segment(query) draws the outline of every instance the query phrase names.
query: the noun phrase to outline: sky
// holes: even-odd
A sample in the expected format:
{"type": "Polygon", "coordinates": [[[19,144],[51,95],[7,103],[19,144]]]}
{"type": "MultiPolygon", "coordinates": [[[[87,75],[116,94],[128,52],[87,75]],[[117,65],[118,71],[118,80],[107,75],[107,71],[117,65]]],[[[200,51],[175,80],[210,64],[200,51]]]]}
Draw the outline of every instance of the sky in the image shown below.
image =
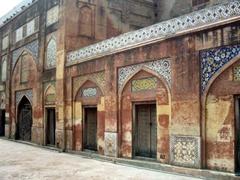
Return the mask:
{"type": "Polygon", "coordinates": [[[17,5],[24,0],[0,0],[0,17],[1,17],[7,13],[11,10],[17,5]]]}

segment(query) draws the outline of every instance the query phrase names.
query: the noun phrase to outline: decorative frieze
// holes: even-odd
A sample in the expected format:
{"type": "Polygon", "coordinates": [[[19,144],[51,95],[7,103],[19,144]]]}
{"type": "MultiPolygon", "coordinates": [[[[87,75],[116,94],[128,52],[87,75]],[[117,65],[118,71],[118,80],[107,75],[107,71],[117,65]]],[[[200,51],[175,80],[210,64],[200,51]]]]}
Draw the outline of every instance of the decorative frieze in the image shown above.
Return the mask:
{"type": "Polygon", "coordinates": [[[12,59],[12,69],[14,68],[16,63],[18,59],[21,55],[24,50],[28,50],[26,51],[29,52],[33,55],[34,58],[33,58],[36,62],[37,63],[39,55],[39,43],[37,39],[36,41],[34,41],[14,51],[13,50],[12,59]]]}
{"type": "Polygon", "coordinates": [[[234,78],[234,81],[240,81],[240,65],[236,67],[234,67],[234,76],[233,74],[234,78]]]}
{"type": "Polygon", "coordinates": [[[200,163],[201,165],[200,158],[200,151],[201,153],[200,144],[200,137],[190,136],[175,135],[171,135],[170,140],[170,158],[171,164],[179,166],[189,167],[200,168],[200,163]]]}
{"type": "Polygon", "coordinates": [[[132,85],[131,88],[132,92],[135,92],[149,90],[156,89],[157,87],[157,78],[153,77],[149,77],[151,78],[147,78],[141,79],[133,80],[131,84],[132,85]]]}
{"type": "Polygon", "coordinates": [[[235,45],[231,46],[228,46],[217,48],[206,50],[200,52],[201,68],[201,89],[203,94],[205,90],[208,85],[208,84],[211,79],[216,73],[220,71],[223,66],[230,61],[235,57],[240,54],[240,45],[235,45]]]}
{"type": "Polygon", "coordinates": [[[33,91],[31,90],[24,90],[22,91],[17,91],[16,94],[16,108],[17,106],[23,97],[26,96],[32,105],[33,95],[33,91]]]}
{"type": "Polygon", "coordinates": [[[97,88],[85,88],[87,89],[83,89],[82,92],[82,96],[85,97],[93,97],[97,95],[97,88]]]}
{"type": "Polygon", "coordinates": [[[110,54],[112,54],[141,44],[163,39],[169,37],[175,36],[176,34],[180,34],[185,32],[190,29],[197,29],[203,26],[209,26],[225,20],[236,17],[240,15],[240,1],[232,1],[227,3],[218,5],[203,9],[204,10],[195,11],[189,14],[185,15],[169,20],[161,22],[145,28],[139,30],[126,33],[121,35],[114,38],[108,39],[103,41],[72,52],[68,53],[67,58],[67,65],[71,65],[110,54]]]}
{"type": "Polygon", "coordinates": [[[118,88],[121,89],[122,89],[124,85],[128,80],[128,79],[142,69],[149,69],[153,71],[164,79],[165,79],[168,84],[169,88],[171,87],[171,66],[170,59],[161,59],[163,60],[158,60],[144,63],[138,64],[133,65],[120,68],[119,67],[118,74],[118,88]]]}
{"type": "Polygon", "coordinates": [[[117,157],[117,133],[111,132],[105,132],[105,139],[104,137],[105,143],[105,149],[104,151],[106,156],[117,157]]]}

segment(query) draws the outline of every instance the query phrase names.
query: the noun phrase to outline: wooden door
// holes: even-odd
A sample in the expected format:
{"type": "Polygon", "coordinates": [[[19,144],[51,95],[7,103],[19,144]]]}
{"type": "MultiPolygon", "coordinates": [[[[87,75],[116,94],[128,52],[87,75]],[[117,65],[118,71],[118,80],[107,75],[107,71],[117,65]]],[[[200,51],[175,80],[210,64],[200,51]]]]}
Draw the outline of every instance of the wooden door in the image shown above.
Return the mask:
{"type": "Polygon", "coordinates": [[[145,157],[154,158],[156,157],[157,141],[157,132],[156,113],[156,105],[154,104],[146,104],[144,105],[136,105],[136,115],[135,134],[135,155],[145,157]]]}
{"type": "Polygon", "coordinates": [[[49,108],[51,109],[47,109],[47,125],[46,129],[47,127],[46,143],[49,145],[55,145],[55,134],[56,124],[55,113],[55,109],[53,108],[49,108]]]}
{"type": "Polygon", "coordinates": [[[5,110],[0,110],[0,136],[4,136],[5,134],[5,110]]]}
{"type": "Polygon", "coordinates": [[[235,114],[236,118],[235,116],[236,122],[236,133],[235,131],[236,137],[236,142],[235,147],[236,145],[235,152],[236,150],[235,156],[235,160],[236,168],[235,168],[237,173],[240,173],[240,96],[238,96],[237,98],[236,96],[235,106],[235,110],[236,116],[235,114]]]}
{"type": "Polygon", "coordinates": [[[97,108],[85,108],[85,122],[84,135],[85,139],[84,144],[84,148],[87,149],[96,151],[97,149],[97,108]]]}
{"type": "Polygon", "coordinates": [[[31,141],[31,137],[32,119],[32,110],[31,105],[27,98],[25,97],[23,97],[23,98],[19,105],[18,112],[19,112],[18,117],[18,126],[17,139],[19,139],[25,141],[31,141]]]}

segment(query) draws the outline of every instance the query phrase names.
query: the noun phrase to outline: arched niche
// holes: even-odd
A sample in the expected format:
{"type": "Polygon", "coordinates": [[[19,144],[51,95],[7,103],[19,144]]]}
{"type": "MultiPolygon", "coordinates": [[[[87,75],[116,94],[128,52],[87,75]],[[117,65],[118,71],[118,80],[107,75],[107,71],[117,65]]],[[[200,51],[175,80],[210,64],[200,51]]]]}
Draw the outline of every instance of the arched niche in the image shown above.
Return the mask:
{"type": "Polygon", "coordinates": [[[236,95],[240,95],[240,81],[236,81],[234,77],[234,69],[240,66],[239,57],[235,57],[221,68],[211,79],[202,97],[202,122],[203,146],[203,155],[206,168],[216,170],[220,170],[225,171],[234,172],[235,166],[236,141],[235,136],[235,126],[236,122],[235,105],[235,99],[236,95]]]}

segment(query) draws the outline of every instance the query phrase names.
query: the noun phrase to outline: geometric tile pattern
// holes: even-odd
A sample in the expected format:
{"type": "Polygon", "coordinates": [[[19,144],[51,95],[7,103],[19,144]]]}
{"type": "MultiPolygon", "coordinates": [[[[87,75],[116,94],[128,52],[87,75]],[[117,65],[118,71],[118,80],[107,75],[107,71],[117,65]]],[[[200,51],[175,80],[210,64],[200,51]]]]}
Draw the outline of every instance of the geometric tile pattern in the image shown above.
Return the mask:
{"type": "Polygon", "coordinates": [[[150,42],[154,40],[172,36],[179,33],[183,32],[188,29],[195,29],[200,27],[204,25],[208,25],[225,20],[229,18],[236,17],[240,15],[240,2],[237,0],[224,3],[217,5],[213,6],[181,16],[165,21],[140,29],[136,31],[129,32],[113,38],[105,40],[100,42],[80,49],[75,51],[69,52],[67,56],[67,65],[70,65],[78,63],[109,54],[121,51],[127,48],[135,46],[141,43],[145,43],[150,42]]]}
{"type": "Polygon", "coordinates": [[[111,132],[105,132],[104,138],[105,140],[105,148],[104,153],[106,156],[117,157],[117,133],[111,132]]]}
{"type": "Polygon", "coordinates": [[[163,60],[158,60],[144,63],[138,64],[133,65],[120,68],[119,67],[118,74],[118,88],[121,89],[128,79],[129,78],[143,68],[149,69],[154,71],[155,73],[159,75],[165,79],[168,84],[169,88],[171,88],[171,68],[170,59],[161,59],[163,60]]]}
{"type": "Polygon", "coordinates": [[[201,87],[202,93],[204,92],[210,80],[214,75],[217,72],[227,63],[235,57],[240,54],[240,45],[235,45],[231,46],[228,46],[217,48],[212,49],[208,50],[204,50],[200,52],[201,68],[201,87]]]}
{"type": "Polygon", "coordinates": [[[33,91],[31,90],[25,90],[21,91],[17,91],[16,94],[16,108],[23,97],[24,96],[26,96],[32,105],[33,93],[33,91]]]}
{"type": "Polygon", "coordinates": [[[147,78],[135,80],[132,81],[132,88],[131,86],[132,92],[142,91],[147,90],[156,89],[157,85],[157,78],[153,77],[149,78],[147,78]]]}
{"type": "Polygon", "coordinates": [[[240,81],[240,66],[238,66],[234,68],[234,81],[240,81]]]}
{"type": "Polygon", "coordinates": [[[82,96],[85,97],[93,97],[97,95],[97,88],[85,88],[87,89],[83,89],[82,92],[82,96]]]}
{"type": "Polygon", "coordinates": [[[175,135],[171,135],[170,140],[170,160],[171,164],[179,166],[189,167],[200,168],[200,137],[188,136],[175,135]]]}
{"type": "Polygon", "coordinates": [[[49,42],[47,46],[47,50],[46,54],[47,52],[46,63],[46,68],[51,68],[56,66],[57,50],[57,45],[55,39],[52,38],[49,42]]]}
{"type": "MultiPolygon", "coordinates": [[[[101,72],[80,76],[73,78],[73,96],[75,97],[79,90],[79,89],[83,84],[84,83],[88,80],[92,81],[94,83],[98,83],[96,84],[100,86],[100,89],[104,91],[105,83],[105,73],[106,72],[102,71],[101,72]]],[[[102,93],[104,93],[103,91],[102,93]]]]}
{"type": "Polygon", "coordinates": [[[34,58],[32,58],[36,61],[36,65],[38,63],[39,51],[38,53],[39,47],[39,45],[38,40],[36,40],[32,42],[14,51],[13,50],[12,57],[12,69],[13,69],[19,57],[22,53],[25,49],[26,50],[31,53],[31,56],[32,54],[34,58]]]}

